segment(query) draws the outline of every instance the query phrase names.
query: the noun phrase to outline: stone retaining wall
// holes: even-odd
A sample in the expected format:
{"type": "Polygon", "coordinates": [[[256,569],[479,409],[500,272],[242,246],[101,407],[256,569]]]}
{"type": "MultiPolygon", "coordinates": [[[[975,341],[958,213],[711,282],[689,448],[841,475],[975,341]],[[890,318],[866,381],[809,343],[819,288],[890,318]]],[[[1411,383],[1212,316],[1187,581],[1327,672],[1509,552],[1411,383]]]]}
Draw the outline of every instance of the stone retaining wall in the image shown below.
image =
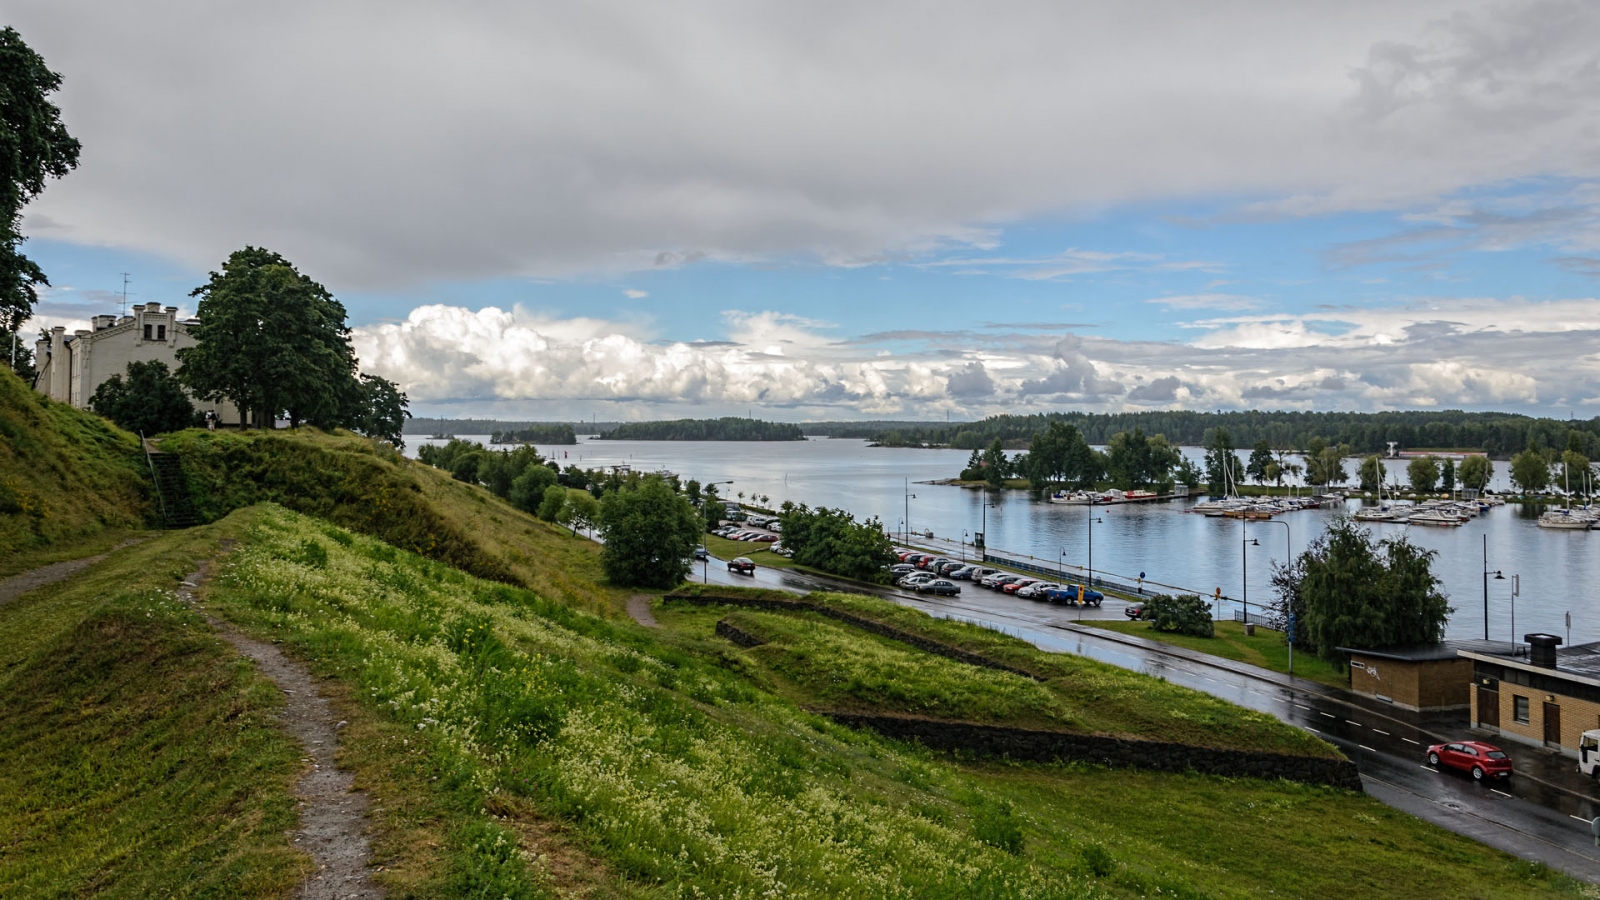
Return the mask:
{"type": "Polygon", "coordinates": [[[894,739],[916,741],[936,750],[959,750],[1037,762],[1072,760],[1113,767],[1265,779],[1280,779],[1363,792],[1356,765],[1347,759],[1334,759],[1255,751],[1230,750],[1098,735],[1084,735],[908,717],[829,712],[823,714],[848,727],[872,730],[894,739]]]}
{"type": "MultiPolygon", "coordinates": [[[[979,654],[958,648],[873,620],[817,603],[725,596],[668,594],[662,599],[707,606],[724,605],[771,611],[811,612],[846,623],[866,631],[904,643],[923,651],[975,666],[1004,671],[1038,681],[1047,680],[1040,676],[979,654]]],[[[718,633],[722,634],[722,623],[718,624],[718,633]]]]}
{"type": "Polygon", "coordinates": [[[716,622],[715,633],[739,646],[748,648],[764,645],[767,641],[741,629],[724,619],[716,622]]]}

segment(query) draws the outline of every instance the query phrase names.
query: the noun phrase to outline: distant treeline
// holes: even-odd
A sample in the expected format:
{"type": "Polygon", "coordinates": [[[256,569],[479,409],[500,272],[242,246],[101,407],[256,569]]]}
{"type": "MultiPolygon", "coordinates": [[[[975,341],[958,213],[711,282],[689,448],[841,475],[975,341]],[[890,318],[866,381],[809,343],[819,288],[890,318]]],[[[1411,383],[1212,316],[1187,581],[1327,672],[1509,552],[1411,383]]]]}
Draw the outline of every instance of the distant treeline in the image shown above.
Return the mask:
{"type": "Polygon", "coordinates": [[[512,430],[495,430],[491,432],[490,444],[526,443],[551,445],[560,444],[568,445],[577,443],[573,426],[565,423],[545,423],[512,430]]]}
{"type": "MultiPolygon", "coordinates": [[[[504,434],[526,431],[538,431],[549,428],[564,428],[570,434],[596,434],[603,430],[615,427],[619,423],[569,422],[543,422],[498,420],[490,419],[413,417],[405,423],[405,434],[431,435],[435,434],[454,435],[491,435],[497,432],[504,434]]],[[[576,440],[548,441],[541,439],[538,443],[574,443],[576,440]]]]}
{"type": "Polygon", "coordinates": [[[800,426],[788,423],[777,423],[738,417],[724,417],[719,419],[686,419],[667,421],[624,423],[601,434],[602,439],[625,440],[722,441],[795,441],[804,439],[804,434],[800,426]]]}
{"type": "Polygon", "coordinates": [[[876,442],[898,446],[946,446],[962,449],[984,449],[998,437],[1006,447],[1023,448],[1054,420],[1075,426],[1090,444],[1106,445],[1118,434],[1141,429],[1147,434],[1165,436],[1172,444],[1194,446],[1206,444],[1208,434],[1218,427],[1228,430],[1236,446],[1251,447],[1260,440],[1277,449],[1304,449],[1317,439],[1329,445],[1348,445],[1358,454],[1384,452],[1391,440],[1401,449],[1472,449],[1505,458],[1532,446],[1561,450],[1570,447],[1569,433],[1575,433],[1586,454],[1595,457],[1600,449],[1600,419],[1561,420],[1503,413],[1448,411],[1348,412],[1210,412],[1168,411],[1106,414],[1070,413],[995,416],[973,423],[916,425],[903,423],[868,436],[876,442]]]}

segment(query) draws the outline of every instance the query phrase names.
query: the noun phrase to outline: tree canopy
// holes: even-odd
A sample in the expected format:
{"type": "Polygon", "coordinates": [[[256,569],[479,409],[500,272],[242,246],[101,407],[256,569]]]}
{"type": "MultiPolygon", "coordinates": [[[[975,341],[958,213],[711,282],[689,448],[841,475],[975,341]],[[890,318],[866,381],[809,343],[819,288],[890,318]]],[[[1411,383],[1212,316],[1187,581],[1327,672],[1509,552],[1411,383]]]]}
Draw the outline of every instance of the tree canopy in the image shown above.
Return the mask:
{"type": "Polygon", "coordinates": [[[805,440],[799,425],[763,421],[739,417],[724,417],[717,419],[685,419],[666,421],[625,423],[599,435],[603,439],[628,440],[754,441],[784,441],[805,440]]]}
{"type": "Polygon", "coordinates": [[[1296,618],[1295,643],[1329,661],[1347,662],[1338,647],[1370,649],[1435,643],[1442,638],[1451,609],[1431,566],[1436,552],[1420,548],[1401,535],[1374,542],[1371,533],[1349,518],[1340,517],[1295,560],[1274,569],[1275,617],[1281,622],[1292,610],[1296,618]]]}
{"type": "Polygon", "coordinates": [[[122,374],[113,375],[97,387],[89,402],[90,408],[125,430],[149,436],[183,429],[196,424],[196,410],[181,385],[162,361],[136,362],[128,363],[125,380],[122,374]]]}
{"type": "Polygon", "coordinates": [[[851,514],[842,509],[810,508],[785,502],[780,515],[784,546],[793,552],[794,562],[857,580],[884,583],[888,581],[887,566],[896,561],[889,538],[876,518],[858,523],[851,514]]]}
{"type": "Polygon", "coordinates": [[[20,251],[25,238],[21,232],[22,209],[43,191],[48,178],[61,178],[77,166],[81,143],[70,135],[60,119],[60,110],[48,98],[61,87],[61,76],[51,70],[12,27],[0,28],[0,330],[8,336],[4,361],[9,361],[19,327],[30,317],[37,298],[37,287],[50,285],[47,276],[39,266],[20,251]]]}
{"type": "Polygon", "coordinates": [[[658,476],[646,476],[633,485],[606,495],[600,505],[599,524],[603,541],[602,566],[609,579],[616,584],[670,589],[689,574],[692,552],[699,542],[702,524],[699,514],[685,498],[658,476]]]}

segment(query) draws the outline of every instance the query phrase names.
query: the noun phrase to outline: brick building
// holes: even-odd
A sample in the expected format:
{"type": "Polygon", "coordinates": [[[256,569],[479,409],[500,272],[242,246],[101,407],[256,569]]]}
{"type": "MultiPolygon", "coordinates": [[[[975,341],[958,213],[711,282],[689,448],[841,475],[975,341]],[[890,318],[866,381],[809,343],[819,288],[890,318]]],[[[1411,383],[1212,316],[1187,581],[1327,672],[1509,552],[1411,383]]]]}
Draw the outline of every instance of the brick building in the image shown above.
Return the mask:
{"type": "Polygon", "coordinates": [[[1506,645],[1503,653],[1464,649],[1460,654],[1473,662],[1473,688],[1471,696],[1471,722],[1476,728],[1519,742],[1548,748],[1575,757],[1582,732],[1600,727],[1600,642],[1560,649],[1561,637],[1536,633],[1525,635],[1526,644],[1506,645]]]}

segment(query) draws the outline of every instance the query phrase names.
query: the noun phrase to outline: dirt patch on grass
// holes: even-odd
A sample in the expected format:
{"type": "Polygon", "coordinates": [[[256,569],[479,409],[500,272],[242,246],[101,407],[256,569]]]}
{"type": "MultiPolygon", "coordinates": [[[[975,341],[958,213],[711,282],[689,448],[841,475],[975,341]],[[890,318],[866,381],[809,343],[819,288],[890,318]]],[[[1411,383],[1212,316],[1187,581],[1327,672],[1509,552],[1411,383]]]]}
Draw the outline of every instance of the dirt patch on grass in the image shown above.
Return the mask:
{"type": "MultiPolygon", "coordinates": [[[[207,622],[239,653],[255,662],[259,670],[285,693],[286,701],[280,726],[303,746],[310,769],[299,778],[294,791],[299,799],[300,826],[292,843],[311,856],[317,871],[302,884],[295,895],[304,900],[332,900],[338,898],[382,898],[384,891],[369,879],[370,846],[364,828],[369,801],[366,794],[353,790],[354,775],[336,765],[340,729],[345,725],[326,697],[322,697],[308,669],[284,655],[276,646],[251,638],[214,616],[206,615],[207,622]]],[[[211,568],[209,561],[184,580],[178,596],[192,605],[211,568]]]]}
{"type": "Polygon", "coordinates": [[[0,581],[0,605],[34,590],[62,580],[105,559],[113,552],[148,539],[144,537],[127,539],[105,553],[74,560],[69,560],[40,567],[0,581]]]}
{"type": "Polygon", "coordinates": [[[634,594],[626,599],[626,610],[630,617],[639,624],[649,628],[659,628],[660,624],[654,616],[650,606],[651,595],[645,594],[634,594]]]}

